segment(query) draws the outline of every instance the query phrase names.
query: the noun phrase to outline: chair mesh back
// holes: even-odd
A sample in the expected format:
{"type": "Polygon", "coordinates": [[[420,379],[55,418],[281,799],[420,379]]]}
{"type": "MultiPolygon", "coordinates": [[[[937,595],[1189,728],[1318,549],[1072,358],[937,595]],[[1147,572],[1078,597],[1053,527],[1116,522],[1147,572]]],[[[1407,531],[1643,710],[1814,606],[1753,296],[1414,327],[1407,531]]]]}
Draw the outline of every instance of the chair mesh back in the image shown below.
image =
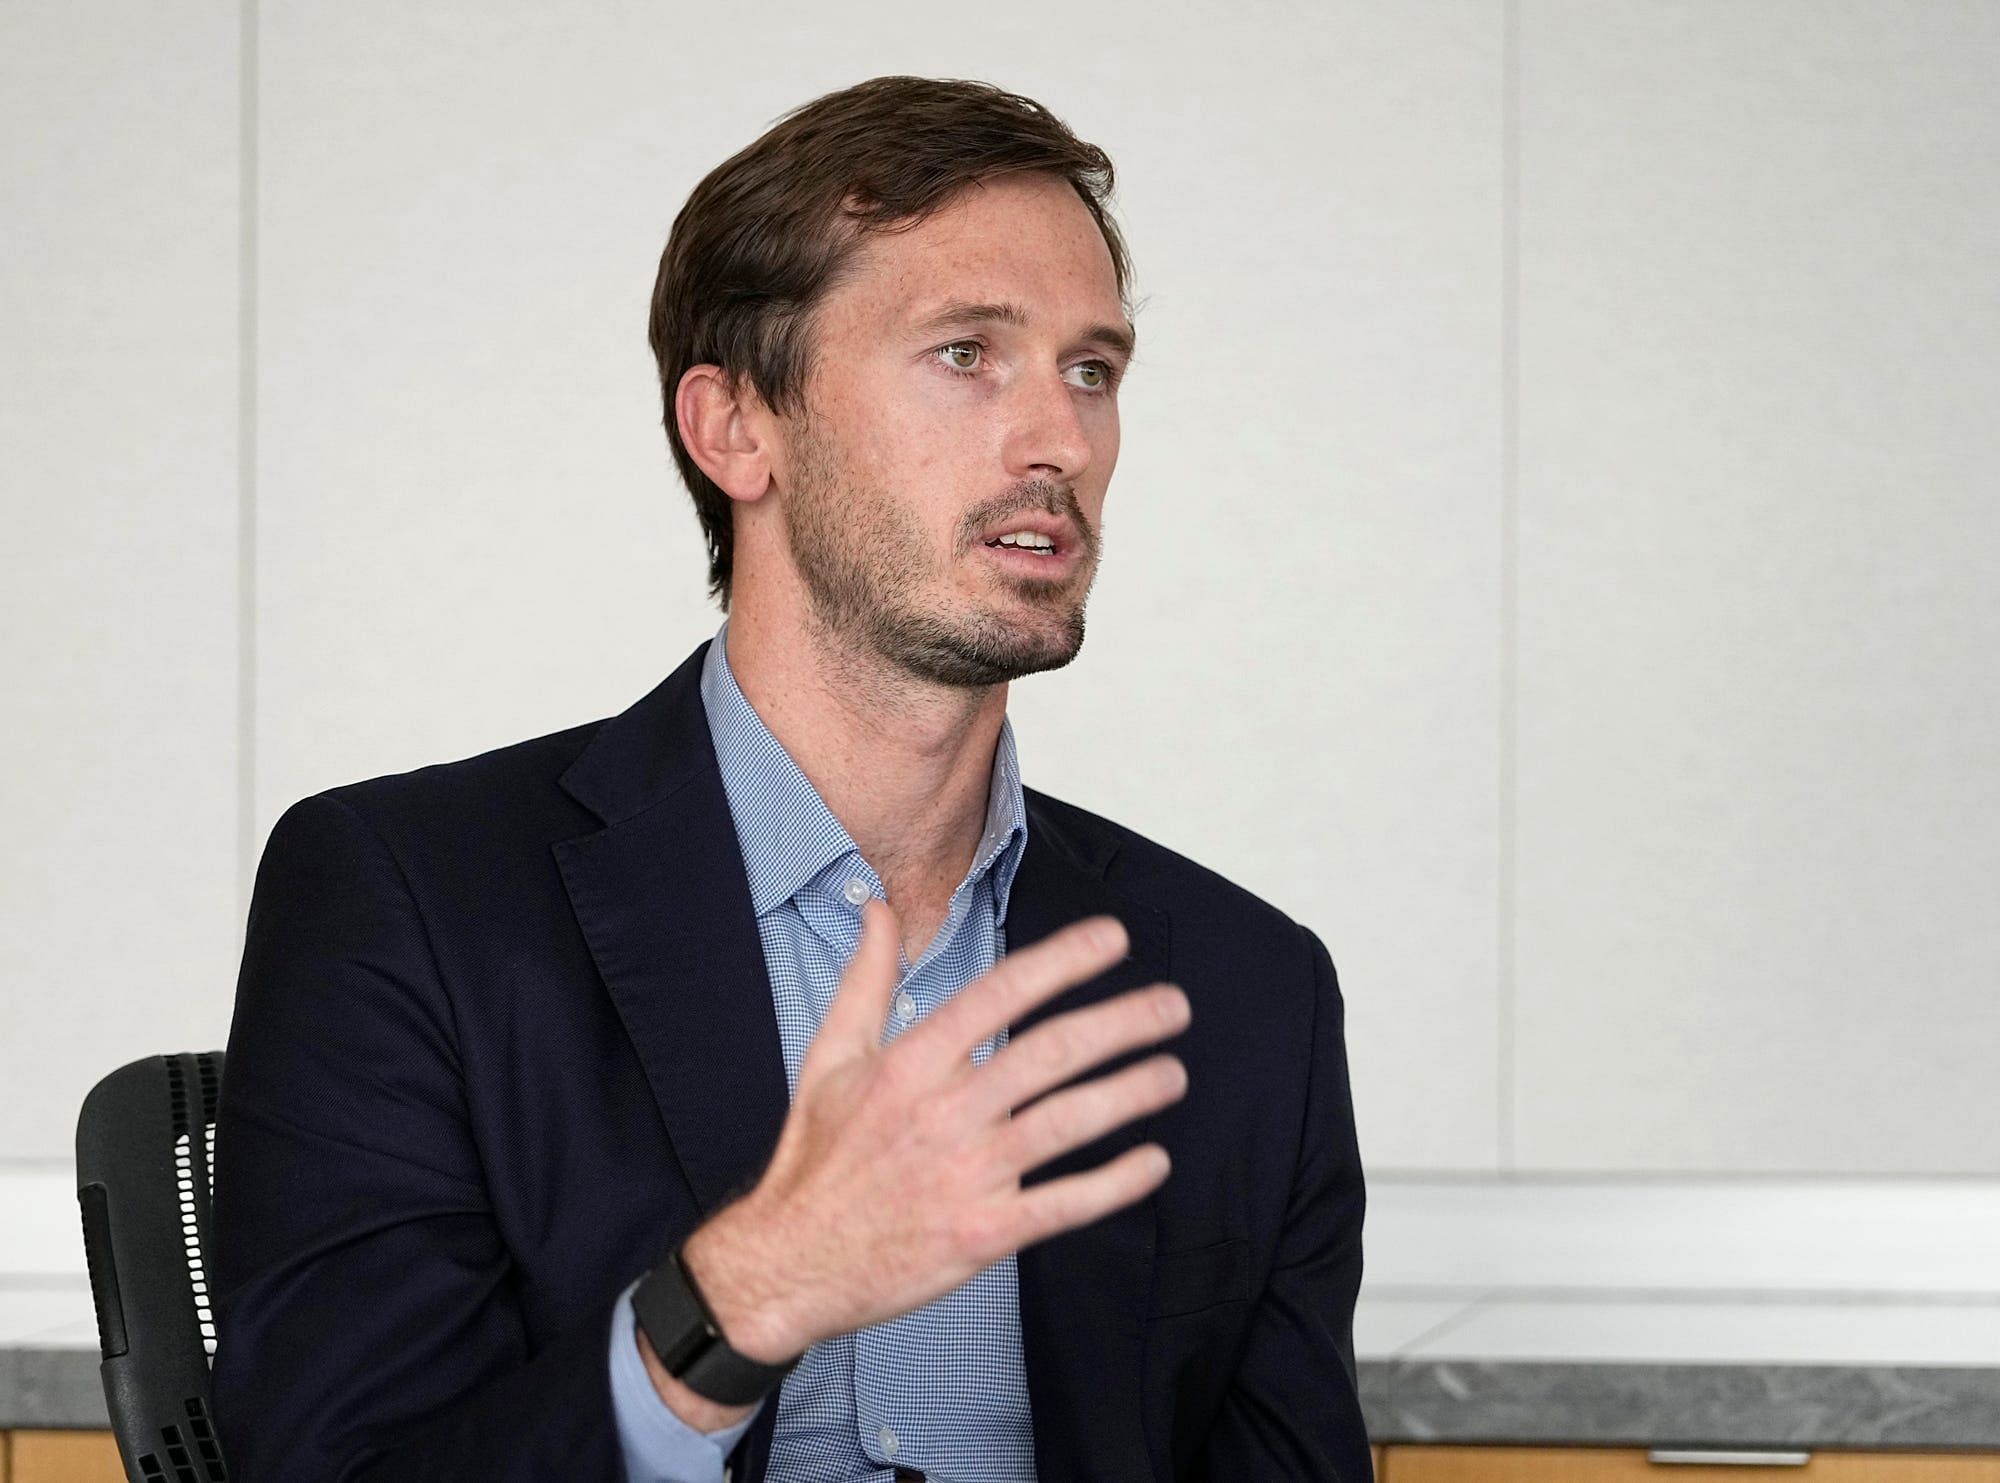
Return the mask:
{"type": "Polygon", "coordinates": [[[228,1475],[209,1418],[209,1367],[216,1342],[205,1255],[211,1222],[213,1138],[224,1056],[215,1052],[152,1057],[124,1066],[101,1080],[85,1100],[76,1131],[79,1199],[102,1357],[101,1371],[112,1424],[129,1479],[169,1483],[226,1483],[228,1475]]]}

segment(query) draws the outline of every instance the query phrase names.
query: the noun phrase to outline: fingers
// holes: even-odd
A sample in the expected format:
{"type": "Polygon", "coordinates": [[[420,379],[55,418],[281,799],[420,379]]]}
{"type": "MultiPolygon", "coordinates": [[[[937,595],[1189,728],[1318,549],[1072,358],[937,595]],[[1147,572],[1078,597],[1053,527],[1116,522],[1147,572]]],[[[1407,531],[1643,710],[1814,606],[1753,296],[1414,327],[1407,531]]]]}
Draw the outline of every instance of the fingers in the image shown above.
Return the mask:
{"type": "Polygon", "coordinates": [[[1019,1175],[1185,1095],[1187,1075],[1174,1057],[1162,1055],[1075,1086],[1048,1090],[1119,1050],[1176,1034],[1188,1020],[1186,997],[1175,985],[1156,985],[1050,1019],[978,1066],[969,1052],[1038,1006],[1116,963],[1128,949],[1126,934],[1114,917],[1088,918],[1010,955],[885,1049],[881,1042],[901,968],[896,915],[884,901],[863,902],[859,939],[807,1057],[772,1160],[742,1208],[756,1248],[779,1256],[770,1266],[792,1290],[774,1309],[799,1314],[795,1328],[817,1340],[916,1310],[998,1257],[1142,1199],[1169,1176],[1166,1150],[1150,1143],[1084,1172],[1022,1189],[1019,1175]],[[939,1197],[920,1210],[909,1205],[909,1189],[935,1185],[939,1197]],[[994,1252],[968,1267],[968,1248],[994,1252]],[[934,1179],[939,1169],[961,1171],[959,1178],[934,1179]]]}
{"type": "Polygon", "coordinates": [[[1029,946],[1007,953],[994,967],[901,1038],[924,1044],[924,1053],[962,1064],[976,1047],[1044,1001],[1088,979],[1124,958],[1128,945],[1127,933],[1115,917],[1100,914],[1074,923],[1029,946]]]}
{"type": "Polygon", "coordinates": [[[1000,1135],[1008,1166],[1024,1174],[1127,1123],[1181,1100],[1188,1087],[1187,1071],[1177,1057],[1164,1054],[1047,1097],[1008,1121],[1000,1135]]]}
{"type": "Polygon", "coordinates": [[[1172,1164],[1164,1147],[1147,1142],[1094,1169],[1048,1181],[1022,1191],[1017,1209],[1021,1224],[1016,1227],[1017,1246],[1025,1246],[1088,1223],[1145,1197],[1166,1180],[1172,1164]]]}
{"type": "Polygon", "coordinates": [[[877,1050],[899,974],[899,932],[895,914],[886,902],[873,897],[862,905],[860,938],[820,1028],[808,1050],[809,1061],[822,1045],[828,1047],[813,1064],[877,1050]]]}
{"type": "Polygon", "coordinates": [[[1117,1054],[1182,1033],[1190,1020],[1190,1007],[1185,993],[1177,985],[1161,984],[1123,994],[1112,1000],[1051,1018],[1011,1041],[978,1070],[974,1107],[978,1116],[995,1119],[1117,1054]]]}

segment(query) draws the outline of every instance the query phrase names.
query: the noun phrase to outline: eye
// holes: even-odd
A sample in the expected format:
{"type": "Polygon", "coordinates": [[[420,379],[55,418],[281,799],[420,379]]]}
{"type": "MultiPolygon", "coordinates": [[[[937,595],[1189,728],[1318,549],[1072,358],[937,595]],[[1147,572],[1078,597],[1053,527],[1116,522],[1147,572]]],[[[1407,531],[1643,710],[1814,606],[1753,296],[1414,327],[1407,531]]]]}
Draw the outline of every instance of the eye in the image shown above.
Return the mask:
{"type": "Polygon", "coordinates": [[[1084,389],[1099,393],[1110,392],[1116,385],[1119,378],[1118,369],[1111,363],[1100,359],[1079,363],[1076,369],[1094,373],[1098,379],[1086,383],[1084,389]]]}
{"type": "Polygon", "coordinates": [[[975,358],[983,352],[984,346],[978,341],[959,341],[938,348],[935,353],[948,357],[947,368],[957,374],[967,376],[976,374],[975,365],[952,358],[958,352],[971,352],[975,358]]]}

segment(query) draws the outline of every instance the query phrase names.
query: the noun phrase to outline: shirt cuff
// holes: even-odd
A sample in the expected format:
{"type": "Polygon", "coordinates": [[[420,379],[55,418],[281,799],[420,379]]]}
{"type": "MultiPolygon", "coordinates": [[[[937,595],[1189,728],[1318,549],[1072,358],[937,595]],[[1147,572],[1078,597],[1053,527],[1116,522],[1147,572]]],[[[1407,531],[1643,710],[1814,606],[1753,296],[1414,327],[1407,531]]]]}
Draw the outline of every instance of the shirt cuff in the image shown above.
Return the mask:
{"type": "Polygon", "coordinates": [[[697,1430],[674,1413],[659,1394],[638,1350],[636,1318],[631,1299],[637,1280],[620,1295],[612,1315],[609,1366],[613,1408],[629,1483],[722,1483],[727,1454],[757,1418],[768,1395],[743,1419],[714,1433],[697,1430]]]}

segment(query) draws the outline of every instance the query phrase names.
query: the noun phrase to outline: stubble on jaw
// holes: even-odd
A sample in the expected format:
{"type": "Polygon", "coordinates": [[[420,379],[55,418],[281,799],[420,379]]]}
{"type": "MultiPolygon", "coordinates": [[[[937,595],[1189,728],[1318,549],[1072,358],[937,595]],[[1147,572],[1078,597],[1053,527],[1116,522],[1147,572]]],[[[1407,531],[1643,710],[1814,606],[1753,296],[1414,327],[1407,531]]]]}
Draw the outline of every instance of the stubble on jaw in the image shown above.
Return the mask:
{"type": "MultiPolygon", "coordinates": [[[[1085,635],[1085,593],[1073,596],[1065,585],[1018,588],[1029,601],[1063,609],[1062,634],[1054,642],[990,609],[947,614],[923,608],[922,597],[930,559],[919,527],[886,503],[867,499],[845,482],[829,427],[808,408],[790,422],[793,484],[783,503],[784,539],[807,594],[815,636],[828,652],[878,656],[892,667],[930,684],[977,690],[1068,665],[1080,649],[1085,635]]],[[[1057,505],[1082,530],[1084,521],[1070,496],[1057,505]]],[[[1053,485],[1039,491],[1054,496],[1053,485]]]]}

